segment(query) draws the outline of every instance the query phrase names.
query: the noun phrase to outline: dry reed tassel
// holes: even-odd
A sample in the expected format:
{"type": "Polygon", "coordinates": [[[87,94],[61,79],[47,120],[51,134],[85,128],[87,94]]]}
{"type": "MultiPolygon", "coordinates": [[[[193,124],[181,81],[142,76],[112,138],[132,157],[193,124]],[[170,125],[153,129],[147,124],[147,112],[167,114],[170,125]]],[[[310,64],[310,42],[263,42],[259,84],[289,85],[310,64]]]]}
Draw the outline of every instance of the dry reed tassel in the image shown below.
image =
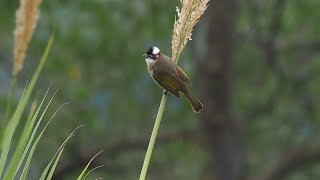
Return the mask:
{"type": "Polygon", "coordinates": [[[16,25],[13,35],[14,33],[14,50],[13,52],[14,56],[13,69],[12,73],[14,77],[19,73],[23,66],[23,63],[25,58],[28,45],[32,37],[34,31],[37,25],[37,23],[39,16],[39,5],[41,4],[41,0],[20,0],[20,4],[19,8],[16,13],[16,25]]]}
{"type": "Polygon", "coordinates": [[[177,6],[176,8],[177,16],[175,19],[173,32],[172,39],[172,60],[176,62],[177,62],[181,53],[188,41],[191,40],[192,33],[193,27],[198,23],[199,19],[206,9],[207,9],[209,0],[180,0],[180,1],[182,5],[181,11],[177,6]]]}
{"type": "MultiPolygon", "coordinates": [[[[21,71],[26,54],[27,48],[37,24],[39,16],[39,7],[41,3],[41,0],[20,0],[20,4],[19,8],[16,12],[16,24],[15,28],[13,32],[14,38],[13,57],[13,61],[12,78],[10,84],[10,86],[6,110],[5,118],[1,126],[0,131],[0,138],[1,140],[3,130],[4,130],[10,117],[12,100],[14,95],[17,78],[18,73],[21,71]]],[[[2,143],[0,139],[0,149],[1,151],[2,143]]]]}

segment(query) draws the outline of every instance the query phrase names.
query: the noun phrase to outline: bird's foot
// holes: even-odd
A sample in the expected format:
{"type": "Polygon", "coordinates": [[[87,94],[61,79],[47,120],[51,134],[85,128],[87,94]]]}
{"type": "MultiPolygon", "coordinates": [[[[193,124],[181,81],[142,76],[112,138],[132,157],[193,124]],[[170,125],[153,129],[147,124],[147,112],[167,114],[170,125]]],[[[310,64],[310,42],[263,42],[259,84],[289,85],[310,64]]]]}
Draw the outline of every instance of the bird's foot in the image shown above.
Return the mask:
{"type": "Polygon", "coordinates": [[[169,95],[169,93],[165,88],[162,93],[162,95],[169,95]]]}

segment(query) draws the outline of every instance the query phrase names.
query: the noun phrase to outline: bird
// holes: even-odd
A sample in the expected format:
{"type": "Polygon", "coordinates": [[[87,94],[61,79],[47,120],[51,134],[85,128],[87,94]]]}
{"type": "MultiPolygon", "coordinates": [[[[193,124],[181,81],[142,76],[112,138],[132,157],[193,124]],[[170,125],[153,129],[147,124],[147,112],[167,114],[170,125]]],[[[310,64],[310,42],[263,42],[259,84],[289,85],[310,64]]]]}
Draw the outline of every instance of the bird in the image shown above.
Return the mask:
{"type": "Polygon", "coordinates": [[[203,109],[203,105],[192,93],[190,88],[191,84],[190,80],[184,71],[168,56],[161,52],[159,48],[155,46],[150,46],[146,52],[143,56],[146,62],[148,71],[155,82],[156,82],[164,89],[164,93],[168,94],[172,94],[178,98],[180,98],[180,92],[184,94],[188,100],[194,112],[198,112],[203,109]]]}

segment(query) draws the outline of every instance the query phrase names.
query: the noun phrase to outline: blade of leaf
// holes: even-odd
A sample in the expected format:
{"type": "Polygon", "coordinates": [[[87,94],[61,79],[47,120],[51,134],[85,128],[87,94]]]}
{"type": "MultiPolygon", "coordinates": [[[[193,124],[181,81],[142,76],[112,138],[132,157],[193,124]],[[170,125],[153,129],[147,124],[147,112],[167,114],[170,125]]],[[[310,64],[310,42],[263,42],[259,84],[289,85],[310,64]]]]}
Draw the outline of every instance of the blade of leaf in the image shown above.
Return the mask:
{"type": "MultiPolygon", "coordinates": [[[[28,120],[22,133],[21,133],[19,141],[7,170],[4,179],[10,179],[8,180],[14,179],[14,177],[18,171],[23,161],[33,139],[36,130],[34,131],[33,136],[30,137],[31,132],[37,117],[43,104],[46,97],[50,89],[51,85],[51,83],[45,94],[39,106],[36,111],[32,117],[32,119],[30,115],[30,120],[28,120]]],[[[56,93],[56,91],[53,96],[49,102],[42,115],[40,120],[38,122],[37,128],[38,127],[41,120],[48,107],[56,93]]]]}
{"type": "Polygon", "coordinates": [[[65,145],[70,138],[74,136],[75,135],[71,133],[68,137],[62,144],[58,149],[56,153],[55,153],[53,157],[48,164],[42,173],[42,174],[39,179],[40,180],[44,180],[46,177],[48,173],[51,166],[51,165],[62,148],[64,148],[65,145]]]}
{"type": "Polygon", "coordinates": [[[27,119],[26,124],[25,124],[23,132],[27,129],[26,126],[27,128],[29,124],[30,124],[33,117],[37,109],[38,104],[38,100],[39,96],[37,95],[32,102],[31,106],[27,119]]]}
{"type": "Polygon", "coordinates": [[[66,144],[71,137],[73,137],[76,130],[83,126],[83,125],[79,126],[78,126],[75,130],[70,133],[70,134],[62,144],[57,151],[53,157],[44,170],[42,174],[39,179],[40,180],[44,180],[48,173],[50,167],[61,148],[66,144]]]}
{"type": "Polygon", "coordinates": [[[13,179],[17,171],[18,171],[19,161],[22,162],[23,160],[24,159],[20,156],[22,155],[24,146],[25,146],[28,139],[27,139],[29,135],[27,135],[27,132],[30,127],[31,122],[33,118],[32,118],[35,113],[37,101],[36,98],[32,103],[30,111],[29,116],[25,125],[23,131],[20,136],[17,147],[16,148],[11,159],[8,167],[5,172],[5,174],[3,178],[4,180],[9,179],[13,179]]]}
{"type": "Polygon", "coordinates": [[[101,151],[99,152],[92,158],[91,159],[81,173],[77,179],[78,180],[84,179],[83,178],[83,176],[91,163],[97,156],[103,152],[104,151],[101,151]]]}
{"type": "Polygon", "coordinates": [[[21,104],[20,102],[16,110],[5,129],[5,134],[3,135],[2,146],[3,146],[2,153],[0,159],[0,178],[1,178],[6,161],[7,157],[10,147],[12,137],[16,128],[20,121],[23,112],[25,108],[30,97],[36,82],[43,67],[46,61],[53,42],[54,36],[53,34],[49,39],[48,43],[43,55],[37,68],[29,84],[26,89],[25,94],[21,99],[21,104]]]}
{"type": "Polygon", "coordinates": [[[48,175],[47,180],[51,180],[54,172],[59,161],[65,146],[65,144],[60,151],[60,152],[53,165],[51,168],[51,169],[48,175]]]}
{"type": "MultiPolygon", "coordinates": [[[[32,158],[36,147],[40,140],[42,136],[49,124],[52,120],[56,114],[64,105],[68,104],[69,103],[65,103],[61,105],[55,112],[45,126],[33,144],[28,155],[27,160],[26,162],[22,173],[20,179],[25,179],[29,168],[30,164],[32,158]]],[[[53,99],[53,98],[57,91],[56,91],[52,98],[51,99],[48,103],[48,104],[40,118],[36,126],[33,131],[28,143],[27,147],[28,149],[31,143],[33,139],[41,121],[43,117],[45,112],[53,99]]]]}
{"type": "MultiPolygon", "coordinates": [[[[10,147],[11,143],[12,136],[10,137],[9,133],[10,129],[6,128],[5,127],[5,132],[4,132],[2,141],[0,142],[4,143],[2,145],[2,150],[0,158],[0,178],[1,178],[5,163],[6,163],[6,161],[10,147]]],[[[18,105],[17,110],[21,105],[21,104],[23,97],[25,93],[25,90],[27,85],[26,85],[23,92],[19,102],[18,105]]]]}
{"type": "Polygon", "coordinates": [[[82,179],[83,180],[92,172],[97,169],[103,167],[105,165],[101,165],[99,166],[98,166],[90,170],[82,179]]]}

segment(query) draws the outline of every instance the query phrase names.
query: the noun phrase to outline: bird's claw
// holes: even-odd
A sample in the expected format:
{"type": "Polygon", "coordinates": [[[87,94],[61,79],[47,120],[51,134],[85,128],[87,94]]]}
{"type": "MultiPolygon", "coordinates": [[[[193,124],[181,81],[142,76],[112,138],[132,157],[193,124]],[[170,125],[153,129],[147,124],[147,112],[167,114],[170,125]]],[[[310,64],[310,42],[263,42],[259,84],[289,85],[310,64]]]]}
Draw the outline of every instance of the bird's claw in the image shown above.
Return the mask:
{"type": "Polygon", "coordinates": [[[165,88],[162,93],[162,95],[169,95],[169,93],[165,88]]]}

